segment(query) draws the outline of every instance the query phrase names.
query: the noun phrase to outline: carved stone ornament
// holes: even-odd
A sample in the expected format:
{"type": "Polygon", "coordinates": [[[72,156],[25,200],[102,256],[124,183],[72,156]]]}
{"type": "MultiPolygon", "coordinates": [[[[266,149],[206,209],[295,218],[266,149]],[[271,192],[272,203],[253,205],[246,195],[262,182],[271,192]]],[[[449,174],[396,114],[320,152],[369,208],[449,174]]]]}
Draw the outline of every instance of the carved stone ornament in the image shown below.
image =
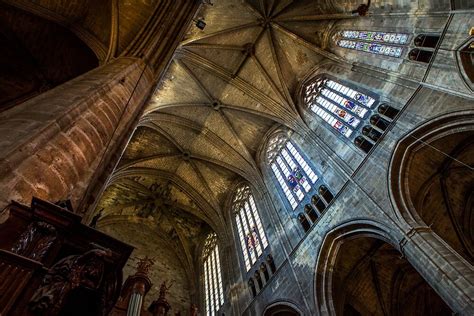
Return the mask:
{"type": "Polygon", "coordinates": [[[44,258],[51,247],[57,238],[57,232],[55,228],[51,225],[47,223],[43,222],[31,222],[27,228],[21,235],[14,245],[11,250],[12,252],[25,257],[35,260],[40,261],[44,258]]]}
{"type": "MultiPolygon", "coordinates": [[[[111,255],[109,251],[98,249],[93,249],[81,255],[77,255],[69,256],[61,260],[49,269],[40,286],[31,299],[29,305],[31,310],[36,314],[52,316],[58,314],[63,306],[64,301],[67,295],[73,290],[81,286],[94,290],[98,290],[102,285],[104,276],[105,264],[104,258],[111,255]]],[[[102,305],[107,299],[102,297],[102,305]]]]}

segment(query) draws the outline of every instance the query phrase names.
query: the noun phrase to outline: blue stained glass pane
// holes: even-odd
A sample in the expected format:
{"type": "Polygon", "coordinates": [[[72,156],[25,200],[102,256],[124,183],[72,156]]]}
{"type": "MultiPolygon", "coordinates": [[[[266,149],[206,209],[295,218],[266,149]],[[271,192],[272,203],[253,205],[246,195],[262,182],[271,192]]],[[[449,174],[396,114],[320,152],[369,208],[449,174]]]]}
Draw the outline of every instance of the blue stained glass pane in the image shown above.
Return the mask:
{"type": "Polygon", "coordinates": [[[356,93],[355,98],[357,101],[365,105],[367,105],[369,101],[369,97],[365,95],[360,93],[356,93]]]}
{"type": "Polygon", "coordinates": [[[258,240],[256,227],[254,226],[253,226],[250,231],[247,235],[247,246],[250,252],[253,252],[257,246],[258,240]]]}
{"type": "Polygon", "coordinates": [[[342,134],[344,135],[348,132],[349,128],[342,123],[343,122],[337,121],[333,124],[333,127],[337,130],[342,134]]]}
{"type": "Polygon", "coordinates": [[[300,169],[299,167],[295,167],[290,173],[287,179],[288,184],[291,189],[296,193],[300,189],[300,185],[304,184],[306,182],[306,178],[303,173],[300,169]]]}
{"type": "Polygon", "coordinates": [[[395,57],[400,57],[402,53],[402,47],[383,45],[381,44],[364,42],[345,40],[340,40],[338,43],[339,47],[348,48],[352,49],[366,52],[374,54],[385,55],[395,57]]]}
{"type": "Polygon", "coordinates": [[[341,32],[341,36],[346,39],[358,39],[370,42],[377,42],[399,44],[406,44],[408,41],[408,34],[402,33],[395,33],[372,31],[363,31],[349,30],[345,30],[341,32]]]}

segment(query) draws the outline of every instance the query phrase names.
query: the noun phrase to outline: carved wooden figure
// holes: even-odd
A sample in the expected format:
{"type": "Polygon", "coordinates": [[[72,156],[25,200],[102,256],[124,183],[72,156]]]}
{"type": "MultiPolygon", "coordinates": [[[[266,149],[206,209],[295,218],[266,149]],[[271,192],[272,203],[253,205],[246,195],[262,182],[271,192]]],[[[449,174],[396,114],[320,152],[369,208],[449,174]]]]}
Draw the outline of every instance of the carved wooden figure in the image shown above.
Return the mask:
{"type": "Polygon", "coordinates": [[[35,221],[28,225],[26,230],[20,237],[14,245],[11,250],[14,253],[34,260],[41,261],[45,256],[56,239],[57,235],[56,229],[50,224],[40,221],[35,221]]]}
{"type": "MultiPolygon", "coordinates": [[[[105,266],[104,257],[110,257],[110,251],[98,249],[93,249],[81,255],[75,255],[64,258],[50,268],[43,280],[41,286],[35,293],[31,299],[30,304],[30,308],[36,314],[52,316],[58,314],[64,306],[65,301],[68,295],[76,289],[82,287],[95,291],[99,291],[101,298],[101,304],[108,300],[106,296],[110,294],[105,291],[101,291],[100,287],[105,288],[103,283],[105,266]]],[[[102,305],[99,309],[103,309],[102,305]]]]}

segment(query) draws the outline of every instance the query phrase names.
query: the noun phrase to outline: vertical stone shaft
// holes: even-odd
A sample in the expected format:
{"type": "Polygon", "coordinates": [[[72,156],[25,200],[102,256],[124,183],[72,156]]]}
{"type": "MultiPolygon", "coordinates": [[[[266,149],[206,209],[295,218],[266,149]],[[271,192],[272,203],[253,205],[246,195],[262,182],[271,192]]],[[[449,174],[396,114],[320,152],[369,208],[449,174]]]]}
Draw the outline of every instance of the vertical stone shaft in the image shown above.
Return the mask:
{"type": "Polygon", "coordinates": [[[153,79],[151,72],[141,59],[133,58],[119,58],[108,64],[95,69],[58,87],[0,114],[0,192],[0,208],[12,199],[26,203],[34,196],[53,201],[70,198],[74,206],[80,200],[94,172],[98,172],[99,164],[107,151],[113,150],[120,134],[130,127],[128,123],[140,110],[152,87],[153,79]]]}
{"type": "Polygon", "coordinates": [[[130,135],[135,121],[143,109],[144,104],[168,63],[186,28],[199,6],[200,1],[176,1],[162,0],[127,51],[120,57],[85,74],[0,114],[0,209],[7,205],[11,199],[27,204],[33,195],[51,201],[71,199],[73,206],[84,208],[91,203],[105,181],[104,173],[110,173],[120,155],[121,149],[130,135]]]}
{"type": "MultiPolygon", "coordinates": [[[[122,55],[145,59],[153,74],[156,82],[158,81],[166,69],[175,51],[195,13],[202,2],[198,0],[161,0],[157,5],[151,17],[134,40],[122,55]]],[[[111,153],[110,159],[100,172],[95,174],[79,206],[79,211],[83,212],[84,219],[87,223],[93,215],[95,208],[95,203],[99,198],[105,188],[108,177],[112,173],[117,162],[119,161],[122,150],[127,144],[133,129],[129,129],[127,133],[122,137],[122,142],[117,147],[118,149],[111,153]]],[[[139,121],[138,120],[132,123],[133,126],[139,121]]]]}
{"type": "Polygon", "coordinates": [[[473,299],[474,291],[474,272],[472,266],[447,245],[434,233],[429,229],[422,229],[420,230],[414,230],[406,238],[406,243],[402,243],[402,249],[407,258],[410,262],[423,277],[435,290],[454,311],[460,315],[474,315],[473,299]]]}

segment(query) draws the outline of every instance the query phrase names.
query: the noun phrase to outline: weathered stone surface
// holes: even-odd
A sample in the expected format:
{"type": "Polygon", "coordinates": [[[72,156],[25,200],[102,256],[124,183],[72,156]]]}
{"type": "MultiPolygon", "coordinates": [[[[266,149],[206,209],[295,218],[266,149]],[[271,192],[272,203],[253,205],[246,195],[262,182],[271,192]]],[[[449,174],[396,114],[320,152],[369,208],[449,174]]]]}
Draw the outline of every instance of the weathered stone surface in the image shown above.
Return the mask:
{"type": "Polygon", "coordinates": [[[53,201],[71,198],[74,206],[79,202],[94,172],[97,172],[105,151],[115,151],[117,141],[128,127],[130,123],[140,110],[153,81],[151,74],[139,60],[131,58],[120,58],[109,64],[94,70],[47,93],[0,114],[2,127],[7,126],[2,132],[5,141],[1,145],[2,155],[2,203],[7,203],[11,198],[26,203],[33,195],[53,201]],[[37,111],[43,111],[44,115],[26,114],[27,109],[34,106],[37,111]]]}

